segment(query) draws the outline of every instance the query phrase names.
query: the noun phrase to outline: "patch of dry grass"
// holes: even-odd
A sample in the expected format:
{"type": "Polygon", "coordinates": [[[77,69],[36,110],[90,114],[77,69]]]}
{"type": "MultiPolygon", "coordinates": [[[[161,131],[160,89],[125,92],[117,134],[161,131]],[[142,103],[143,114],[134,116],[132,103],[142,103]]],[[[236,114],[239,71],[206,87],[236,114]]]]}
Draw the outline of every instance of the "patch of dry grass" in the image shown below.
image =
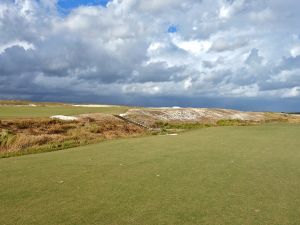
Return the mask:
{"type": "Polygon", "coordinates": [[[47,119],[5,120],[0,121],[0,156],[5,157],[17,154],[17,155],[37,152],[62,149],[77,146],[84,144],[93,143],[107,139],[112,139],[120,137],[136,136],[144,134],[145,130],[137,126],[123,122],[123,121],[108,117],[102,120],[98,120],[91,118],[85,118],[79,121],[66,121],[47,119]]]}

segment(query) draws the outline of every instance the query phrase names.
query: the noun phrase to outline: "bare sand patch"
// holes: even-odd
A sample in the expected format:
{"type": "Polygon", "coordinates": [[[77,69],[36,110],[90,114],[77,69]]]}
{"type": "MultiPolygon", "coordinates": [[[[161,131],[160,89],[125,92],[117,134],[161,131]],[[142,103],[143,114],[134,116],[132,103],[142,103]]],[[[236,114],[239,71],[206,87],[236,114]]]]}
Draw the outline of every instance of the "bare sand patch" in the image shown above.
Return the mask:
{"type": "Polygon", "coordinates": [[[143,109],[129,109],[127,112],[122,114],[121,116],[138,122],[142,122],[150,126],[155,124],[160,121],[168,123],[196,123],[211,124],[215,124],[219,121],[224,120],[234,120],[257,123],[268,121],[279,120],[288,120],[293,117],[290,115],[278,113],[254,112],[246,112],[235,110],[228,109],[208,108],[145,108],[143,109]]]}
{"type": "Polygon", "coordinates": [[[88,107],[92,108],[103,107],[120,107],[116,105],[107,105],[93,104],[87,104],[83,105],[79,104],[80,105],[73,105],[71,106],[78,107],[88,107]]]}
{"type": "Polygon", "coordinates": [[[57,119],[67,121],[73,121],[78,120],[78,118],[73,116],[69,116],[59,115],[55,115],[50,117],[52,119],[57,119]]]}

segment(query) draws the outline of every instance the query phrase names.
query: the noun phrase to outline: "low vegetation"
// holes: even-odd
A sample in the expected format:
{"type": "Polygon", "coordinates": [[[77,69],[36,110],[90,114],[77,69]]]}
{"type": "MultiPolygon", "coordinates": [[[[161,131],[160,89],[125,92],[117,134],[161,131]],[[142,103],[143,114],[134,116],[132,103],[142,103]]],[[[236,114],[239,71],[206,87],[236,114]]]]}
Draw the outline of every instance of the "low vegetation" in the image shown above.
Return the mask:
{"type": "Polygon", "coordinates": [[[144,134],[145,130],[135,125],[126,123],[120,120],[114,119],[106,119],[99,121],[92,119],[86,118],[79,121],[65,121],[49,119],[37,119],[15,120],[4,120],[0,121],[0,157],[5,157],[40,152],[51,151],[73,147],[85,144],[98,142],[104,140],[122,137],[136,136],[144,134]]]}
{"type": "Polygon", "coordinates": [[[13,101],[0,101],[0,157],[6,157],[25,154],[51,151],[69,148],[87,144],[96,143],[100,141],[122,137],[140,136],[151,133],[134,124],[127,123],[112,116],[112,114],[122,114],[126,112],[126,116],[130,120],[152,128],[151,134],[157,134],[176,133],[192,129],[216,126],[245,126],[265,123],[266,122],[287,122],[296,123],[300,121],[300,117],[295,115],[290,115],[282,113],[251,113],[231,110],[215,109],[153,109],[131,108],[124,106],[80,107],[73,106],[69,104],[57,103],[48,103],[12,100],[13,101]],[[80,121],[65,121],[49,119],[52,115],[79,116],[80,121]],[[241,119],[227,119],[232,117],[243,118],[241,119]]]}
{"type": "Polygon", "coordinates": [[[246,126],[253,125],[262,124],[262,122],[252,121],[246,121],[234,119],[223,119],[215,122],[214,121],[210,122],[202,123],[204,122],[183,122],[179,121],[173,122],[175,121],[169,122],[159,121],[155,123],[154,127],[157,127],[167,131],[168,130],[172,129],[185,130],[189,130],[193,129],[210,127],[217,126],[246,126]]]}
{"type": "Polygon", "coordinates": [[[90,113],[99,113],[114,114],[118,114],[123,113],[127,111],[128,107],[123,106],[101,107],[89,108],[91,107],[77,107],[66,105],[56,106],[58,105],[52,106],[34,106],[36,107],[28,106],[0,106],[0,119],[9,119],[24,118],[22,119],[29,118],[47,118],[54,115],[76,115],[90,113]]]}
{"type": "Polygon", "coordinates": [[[24,100],[0,100],[0,106],[59,106],[68,105],[64,103],[54,102],[36,102],[24,100]]]}
{"type": "Polygon", "coordinates": [[[152,126],[156,128],[160,128],[164,131],[173,130],[188,130],[200,128],[210,127],[212,126],[211,124],[197,123],[189,122],[191,123],[185,122],[171,122],[157,121],[159,122],[154,122],[156,123],[152,126]]]}
{"type": "MultiPolygon", "coordinates": [[[[6,157],[15,156],[33,153],[45,152],[59,150],[87,144],[96,143],[100,141],[122,137],[140,136],[150,132],[138,126],[116,119],[113,117],[104,117],[104,119],[98,120],[88,117],[86,117],[78,121],[65,121],[54,119],[27,119],[5,120],[0,121],[0,157],[6,157]]],[[[159,128],[152,132],[152,134],[162,134],[176,132],[180,132],[193,129],[215,126],[242,126],[249,125],[254,123],[237,120],[221,120],[214,124],[193,123],[175,122],[156,122],[154,127],[159,128]]]]}
{"type": "Polygon", "coordinates": [[[234,119],[221,119],[223,120],[218,120],[216,123],[217,126],[246,126],[258,124],[260,124],[263,122],[251,121],[246,121],[234,119]]]}

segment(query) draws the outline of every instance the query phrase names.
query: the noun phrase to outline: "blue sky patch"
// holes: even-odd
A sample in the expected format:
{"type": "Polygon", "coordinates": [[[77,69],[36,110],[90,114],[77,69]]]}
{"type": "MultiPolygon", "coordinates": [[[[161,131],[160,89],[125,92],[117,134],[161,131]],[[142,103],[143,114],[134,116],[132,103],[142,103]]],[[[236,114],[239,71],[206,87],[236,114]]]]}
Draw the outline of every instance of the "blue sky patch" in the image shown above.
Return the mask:
{"type": "Polygon", "coordinates": [[[103,6],[105,7],[110,0],[59,0],[58,3],[58,8],[63,12],[68,12],[75,8],[82,6],[103,6]]]}
{"type": "Polygon", "coordinates": [[[177,27],[173,25],[171,26],[169,26],[168,31],[168,33],[176,33],[177,31],[177,27]]]}

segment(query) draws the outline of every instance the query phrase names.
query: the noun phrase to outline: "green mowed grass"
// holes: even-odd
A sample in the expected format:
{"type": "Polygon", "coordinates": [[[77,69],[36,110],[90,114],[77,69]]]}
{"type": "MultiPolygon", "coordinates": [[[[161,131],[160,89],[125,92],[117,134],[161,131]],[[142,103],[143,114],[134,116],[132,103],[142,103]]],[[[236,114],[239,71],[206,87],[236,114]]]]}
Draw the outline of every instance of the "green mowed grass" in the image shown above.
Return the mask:
{"type": "Polygon", "coordinates": [[[88,107],[84,107],[62,106],[38,106],[34,107],[26,106],[0,106],[0,118],[4,119],[15,118],[30,118],[43,117],[47,117],[55,115],[75,115],[87,113],[98,113],[117,114],[122,113],[127,111],[128,107],[123,106],[117,107],[111,106],[113,107],[98,107],[94,108],[88,107]]]}
{"type": "Polygon", "coordinates": [[[11,225],[23,224],[64,225],[84,224],[119,225],[180,225],[184,224],[191,225],[207,224],[214,225],[251,225],[255,224],[280,225],[300,224],[300,125],[284,124],[267,125],[243,127],[218,127],[201,129],[183,133],[177,136],[156,136],[109,141],[98,144],[68,150],[4,159],[0,159],[0,224],[11,225]]]}

